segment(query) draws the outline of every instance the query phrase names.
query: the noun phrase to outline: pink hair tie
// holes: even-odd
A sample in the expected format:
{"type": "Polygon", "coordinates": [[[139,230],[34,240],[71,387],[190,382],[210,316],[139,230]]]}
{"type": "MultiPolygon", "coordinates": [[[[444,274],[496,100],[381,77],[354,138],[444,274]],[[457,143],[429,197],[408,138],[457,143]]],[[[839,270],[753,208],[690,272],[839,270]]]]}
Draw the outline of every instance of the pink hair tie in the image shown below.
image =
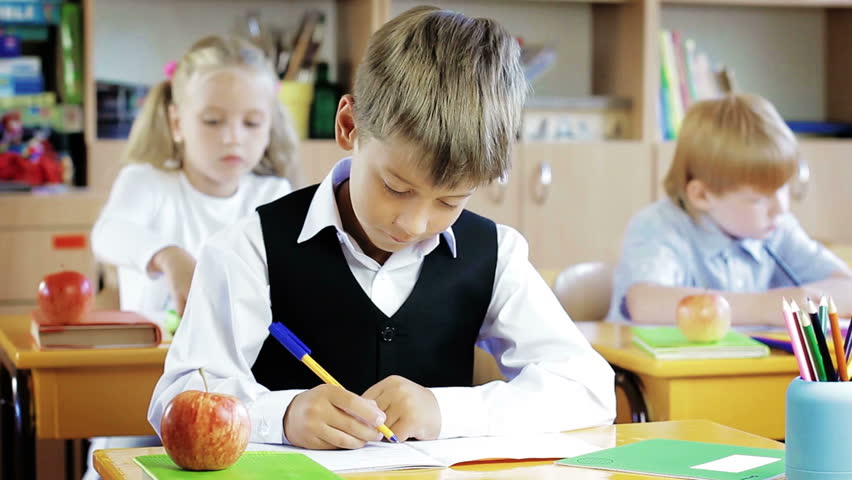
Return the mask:
{"type": "Polygon", "coordinates": [[[174,61],[170,61],[165,64],[163,68],[163,72],[167,79],[171,80],[178,66],[178,62],[174,61]]]}

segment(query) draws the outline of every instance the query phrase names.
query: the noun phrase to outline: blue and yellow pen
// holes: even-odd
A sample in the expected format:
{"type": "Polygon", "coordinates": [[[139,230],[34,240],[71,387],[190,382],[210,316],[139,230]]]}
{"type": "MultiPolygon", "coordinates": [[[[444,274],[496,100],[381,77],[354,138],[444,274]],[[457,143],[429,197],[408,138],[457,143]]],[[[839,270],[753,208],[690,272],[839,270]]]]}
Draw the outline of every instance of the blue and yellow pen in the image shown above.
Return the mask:
{"type": "MultiPolygon", "coordinates": [[[[272,322],[269,328],[270,333],[292,354],[327,384],[345,388],[334,378],[310,356],[311,350],[285,326],[279,322],[272,322]]],[[[397,443],[399,441],[395,434],[384,424],[377,428],[389,441],[397,443]]]]}

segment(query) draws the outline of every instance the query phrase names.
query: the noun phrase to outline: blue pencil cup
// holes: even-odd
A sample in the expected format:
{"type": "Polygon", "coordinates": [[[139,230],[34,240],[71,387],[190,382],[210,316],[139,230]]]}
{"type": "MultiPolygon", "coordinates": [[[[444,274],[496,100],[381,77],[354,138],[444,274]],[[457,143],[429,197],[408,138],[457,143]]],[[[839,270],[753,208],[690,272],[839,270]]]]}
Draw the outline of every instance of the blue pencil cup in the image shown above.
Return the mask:
{"type": "Polygon", "coordinates": [[[806,381],[796,378],[789,385],[786,394],[786,470],[787,480],[852,480],[852,382],[818,382],[806,381]]]}

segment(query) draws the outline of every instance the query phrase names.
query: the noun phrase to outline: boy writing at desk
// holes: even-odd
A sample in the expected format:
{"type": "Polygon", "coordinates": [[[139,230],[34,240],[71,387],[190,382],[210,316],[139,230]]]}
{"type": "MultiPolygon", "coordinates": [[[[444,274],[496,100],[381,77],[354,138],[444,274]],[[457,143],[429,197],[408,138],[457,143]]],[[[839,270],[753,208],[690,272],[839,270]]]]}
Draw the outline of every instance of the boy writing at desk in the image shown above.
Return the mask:
{"type": "Polygon", "coordinates": [[[592,350],[528,260],[526,241],[515,231],[463,210],[477,188],[506,173],[526,91],[517,42],[496,22],[420,6],[392,20],[375,33],[355,80],[354,93],[341,99],[336,118],[336,142],[353,156],[338,163],[319,186],[309,187],[262,207],[253,215],[211,239],[201,255],[182,324],[171,347],[148,414],[156,430],[167,402],[182,390],[201,389],[200,366],[212,377],[211,390],[238,395],[250,406],[253,442],[286,443],[313,449],[356,448],[382,437],[375,428],[384,423],[402,440],[569,430],[608,423],[614,418],[613,373],[604,360],[592,350]],[[271,321],[282,322],[313,351],[312,357],[349,390],[323,384],[267,334],[271,321]],[[508,380],[471,387],[475,343],[491,351],[508,380]]]}
{"type": "Polygon", "coordinates": [[[620,262],[615,271],[614,288],[608,319],[618,321],[631,320],[637,323],[674,323],[677,303],[685,296],[708,290],[723,294],[730,304],[733,324],[784,325],[779,303],[782,296],[791,297],[801,304],[806,296],[832,295],[841,311],[852,311],[852,276],[843,262],[807,235],[789,211],[790,197],[789,185],[799,168],[800,154],[796,139],[772,105],[763,98],[753,95],[730,95],[720,99],[701,102],[691,107],[682,125],[673,161],[664,183],[667,198],[647,207],[633,218],[627,228],[620,262]]]}

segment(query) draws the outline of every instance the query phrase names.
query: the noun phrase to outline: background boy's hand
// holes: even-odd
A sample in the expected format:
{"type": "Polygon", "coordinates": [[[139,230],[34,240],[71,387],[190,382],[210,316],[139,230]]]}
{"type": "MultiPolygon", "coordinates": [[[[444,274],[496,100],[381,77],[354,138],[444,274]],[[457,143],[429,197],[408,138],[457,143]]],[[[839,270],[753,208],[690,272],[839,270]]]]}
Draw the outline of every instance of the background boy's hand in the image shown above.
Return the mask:
{"type": "Polygon", "coordinates": [[[162,272],[165,276],[175,303],[175,308],[179,316],[183,315],[184,310],[192,278],[196,264],[196,259],[184,249],[175,246],[171,246],[163,249],[156,253],[151,261],[151,266],[150,270],[162,272]]]}
{"type": "Polygon", "coordinates": [[[379,441],[383,438],[376,428],[385,422],[386,416],[378,407],[375,401],[368,400],[336,386],[324,384],[297,395],[290,403],[283,419],[285,435],[292,445],[310,449],[355,449],[363,447],[368,441],[379,441]]]}
{"type": "Polygon", "coordinates": [[[387,415],[387,425],[402,442],[412,437],[419,440],[433,440],[439,437],[441,425],[441,414],[437,400],[430,390],[400,376],[389,376],[368,389],[362,396],[367,399],[375,400],[378,405],[387,415]]]}

